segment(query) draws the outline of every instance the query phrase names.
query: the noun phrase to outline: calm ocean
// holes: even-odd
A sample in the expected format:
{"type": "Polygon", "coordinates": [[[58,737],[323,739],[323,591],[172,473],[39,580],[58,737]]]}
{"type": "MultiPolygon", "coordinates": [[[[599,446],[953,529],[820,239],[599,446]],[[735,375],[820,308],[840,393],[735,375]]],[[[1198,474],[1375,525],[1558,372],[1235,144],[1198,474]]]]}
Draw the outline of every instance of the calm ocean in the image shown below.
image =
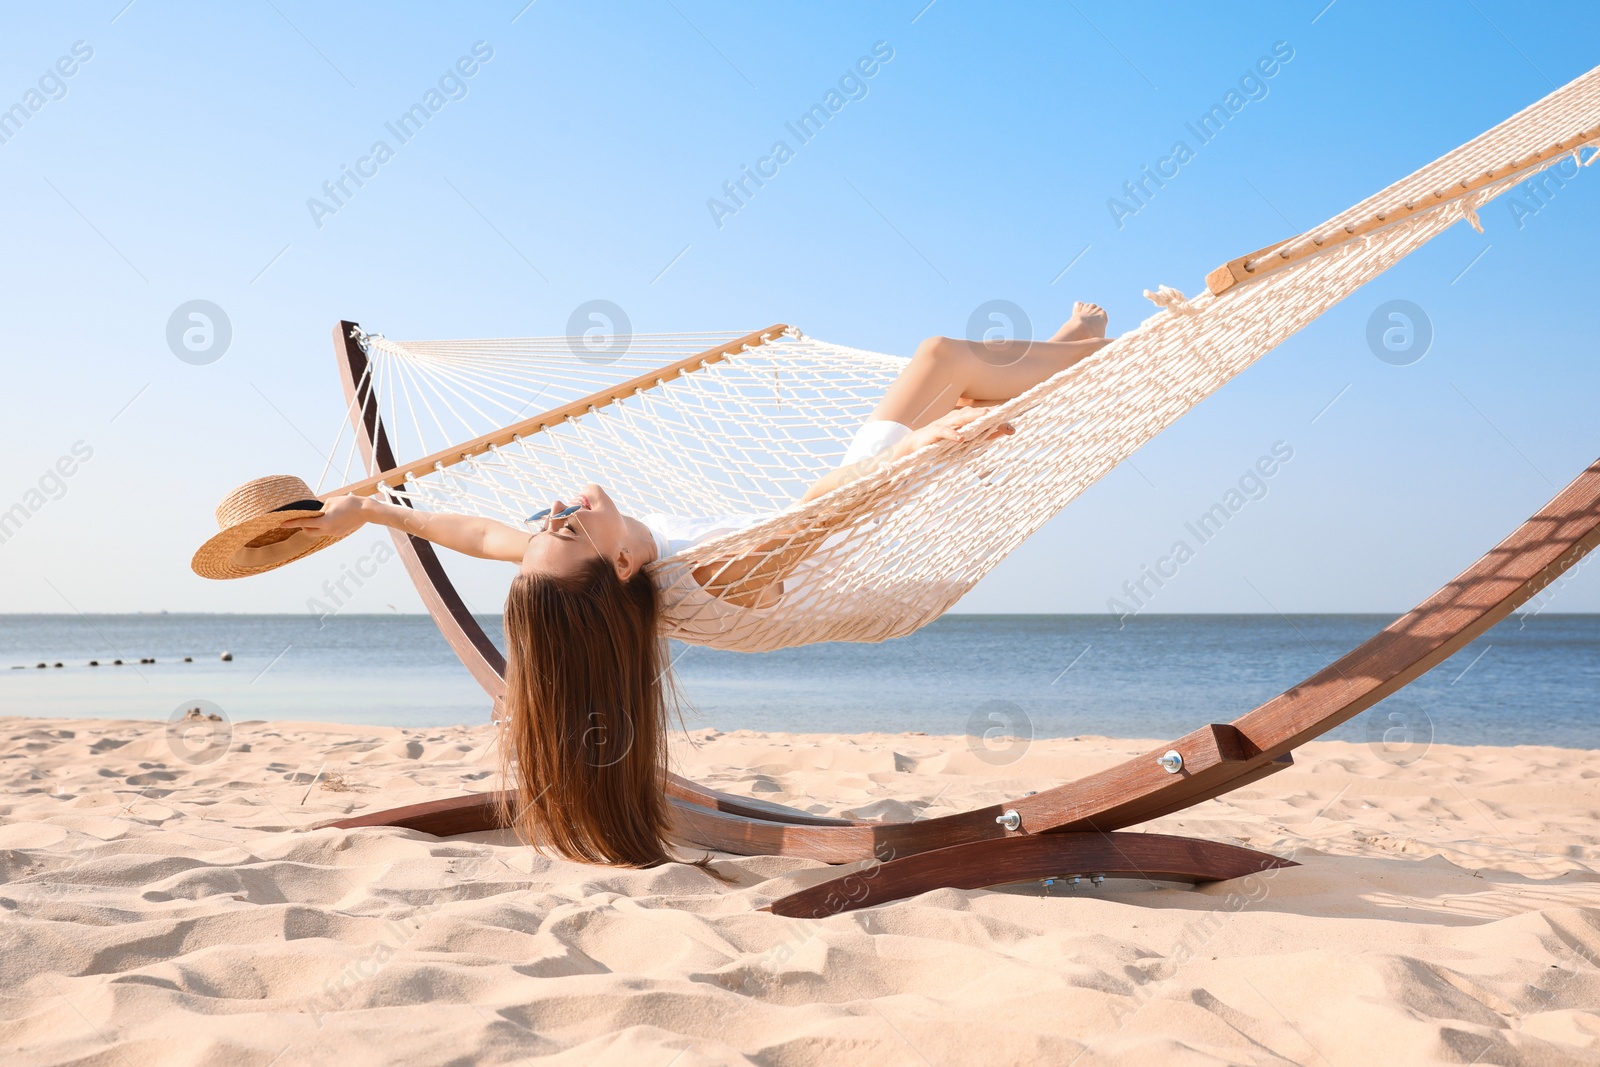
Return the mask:
{"type": "MultiPolygon", "coordinates": [[[[822,645],[752,656],[677,645],[673,647],[690,728],[957,734],[995,728],[1037,736],[1171,737],[1212,721],[1228,721],[1329,663],[1392,620],[1386,616],[1138,616],[1120,628],[1111,616],[950,616],[910,637],[878,645],[822,645]]],[[[488,703],[425,616],[334,616],[322,627],[306,615],[0,616],[0,715],[166,718],[182,704],[202,699],[220,706],[232,720],[283,719],[411,726],[485,722],[488,703]]],[[[1363,742],[1399,725],[1410,735],[1453,744],[1539,744],[1600,748],[1600,615],[1543,614],[1509,619],[1404,691],[1329,736],[1363,742]]],[[[498,635],[499,618],[485,618],[486,629],[498,635]]]]}

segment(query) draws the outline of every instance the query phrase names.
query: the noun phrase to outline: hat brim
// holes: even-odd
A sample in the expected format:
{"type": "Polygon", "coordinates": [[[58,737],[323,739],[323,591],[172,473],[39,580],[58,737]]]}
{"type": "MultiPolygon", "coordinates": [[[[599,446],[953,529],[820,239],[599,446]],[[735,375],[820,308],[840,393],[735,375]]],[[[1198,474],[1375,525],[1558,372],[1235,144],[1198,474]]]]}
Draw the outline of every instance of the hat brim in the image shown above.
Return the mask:
{"type": "Polygon", "coordinates": [[[230,527],[211,538],[197,550],[191,562],[192,570],[200,576],[213,579],[233,579],[267,572],[304,557],[341,540],[349,534],[333,536],[313,535],[301,530],[286,531],[289,536],[253,547],[252,542],[279,529],[281,523],[290,518],[322,515],[324,507],[323,501],[309,499],[293,502],[230,527]]]}

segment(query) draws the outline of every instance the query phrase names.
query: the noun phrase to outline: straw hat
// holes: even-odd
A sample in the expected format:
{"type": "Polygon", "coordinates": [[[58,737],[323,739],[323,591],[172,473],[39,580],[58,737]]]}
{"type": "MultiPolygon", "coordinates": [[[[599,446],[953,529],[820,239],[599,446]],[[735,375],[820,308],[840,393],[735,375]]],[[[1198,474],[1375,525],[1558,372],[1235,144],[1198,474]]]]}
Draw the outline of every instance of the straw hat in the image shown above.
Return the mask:
{"type": "Polygon", "coordinates": [[[316,551],[347,536],[316,536],[299,529],[281,529],[279,524],[288,518],[321,514],[324,506],[302,479],[291,476],[269,476],[248,482],[228,494],[215,512],[220,532],[201,546],[192,559],[191,568],[203,578],[228,579],[263,573],[316,551]]]}

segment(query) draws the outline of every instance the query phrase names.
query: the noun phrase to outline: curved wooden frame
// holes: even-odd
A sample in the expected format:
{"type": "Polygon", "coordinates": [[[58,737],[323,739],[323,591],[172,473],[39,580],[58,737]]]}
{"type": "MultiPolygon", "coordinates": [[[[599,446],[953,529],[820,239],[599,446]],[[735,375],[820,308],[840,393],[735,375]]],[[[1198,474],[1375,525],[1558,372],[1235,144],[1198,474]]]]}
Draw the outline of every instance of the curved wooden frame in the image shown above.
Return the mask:
{"type": "MultiPolygon", "coordinates": [[[[374,494],[380,481],[398,490],[411,470],[429,468],[434,459],[482,451],[512,439],[507,434],[549,426],[580,412],[625,398],[649,384],[696,371],[733,353],[783,334],[789,327],[778,323],[608,390],[523,421],[505,431],[480,438],[400,470],[381,419],[379,398],[373,386],[369,360],[358,341],[363,334],[357,323],[342,320],[333,330],[334,347],[356,441],[367,469],[378,473],[334,492],[374,494]]],[[[447,575],[432,543],[390,527],[396,551],[445,640],[498,708],[504,694],[505,658],[479,624],[447,575]]],[[[762,819],[818,826],[849,826],[851,821],[817,816],[707,789],[674,774],[667,788],[676,799],[720,811],[762,819]]]]}
{"type": "MultiPolygon", "coordinates": [[[[1536,595],[1600,543],[1600,465],[1598,459],[1509,537],[1407,614],[1326,668],[1229,724],[1210,724],[1157,749],[1076,781],[1000,804],[935,819],[885,823],[826,818],[710,790],[674,774],[669,784],[681,837],[690,843],[729,853],[794,855],[835,863],[870,861],[878,865],[871,890],[860,896],[842,891],[859,873],[781,899],[771,906],[779,914],[813,914],[820,901],[832,901],[840,911],[945,885],[975,887],[1058,873],[1126,873],[1166,869],[1153,857],[1173,855],[1165,845],[1127,840],[1161,835],[1112,833],[1227,793],[1292,765],[1291,750],[1364,711],[1447,659],[1536,595]],[[1176,768],[1162,758],[1172,751],[1182,759],[1176,768]]],[[[495,701],[503,694],[504,659],[462,602],[429,543],[392,530],[398,550],[442,634],[495,701]]],[[[395,469],[354,322],[341,322],[335,334],[351,415],[369,469],[395,469]]],[[[474,794],[341,820],[336,827],[392,825],[445,835],[499,828],[492,794],[474,794]]],[[[1180,869],[1186,881],[1229,878],[1287,862],[1248,850],[1222,851],[1196,846],[1180,869]]]]}

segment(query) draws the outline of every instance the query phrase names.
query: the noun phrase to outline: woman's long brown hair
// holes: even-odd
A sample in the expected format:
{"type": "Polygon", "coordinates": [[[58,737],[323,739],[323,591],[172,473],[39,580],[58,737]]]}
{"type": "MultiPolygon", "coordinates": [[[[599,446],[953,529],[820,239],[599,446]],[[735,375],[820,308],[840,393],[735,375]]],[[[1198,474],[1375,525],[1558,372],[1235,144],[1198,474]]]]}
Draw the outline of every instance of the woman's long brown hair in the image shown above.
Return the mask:
{"type": "Polygon", "coordinates": [[[508,665],[501,767],[507,781],[502,817],[533,845],[547,845],[571,859],[625,866],[648,866],[668,861],[669,806],[665,796],[667,701],[671,687],[658,628],[658,594],[652,578],[641,571],[624,582],[607,561],[597,558],[572,577],[520,574],[511,585],[504,616],[508,665]]]}

